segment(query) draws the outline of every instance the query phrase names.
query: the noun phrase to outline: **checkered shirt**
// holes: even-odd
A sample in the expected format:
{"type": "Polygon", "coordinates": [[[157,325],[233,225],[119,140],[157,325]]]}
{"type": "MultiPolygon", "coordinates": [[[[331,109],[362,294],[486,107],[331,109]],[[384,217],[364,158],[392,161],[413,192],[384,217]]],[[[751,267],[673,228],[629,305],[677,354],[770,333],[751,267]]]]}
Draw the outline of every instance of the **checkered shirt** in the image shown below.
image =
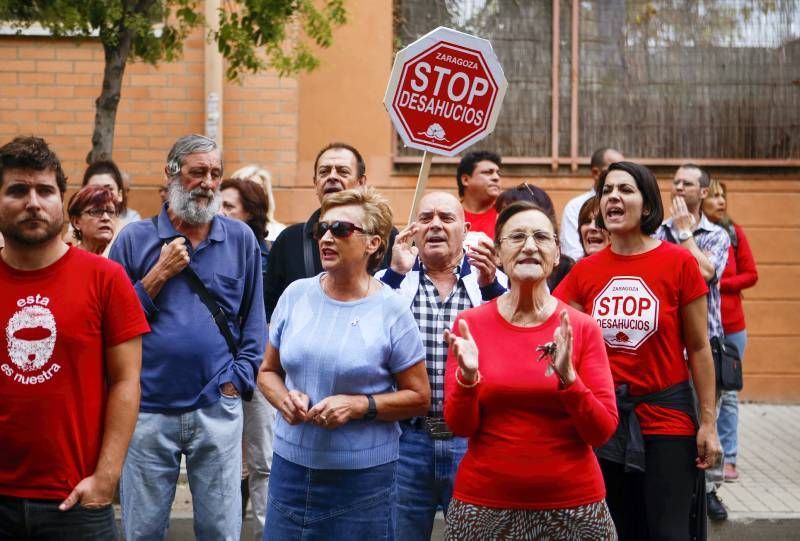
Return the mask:
{"type": "Polygon", "coordinates": [[[461,276],[462,264],[458,265],[454,270],[457,280],[452,292],[444,301],[440,302],[436,287],[427,275],[420,261],[419,273],[420,277],[418,289],[411,306],[412,312],[418,324],[426,355],[426,364],[431,390],[431,407],[427,416],[442,418],[443,414],[445,368],[448,349],[443,337],[444,329],[451,329],[456,317],[462,310],[473,308],[461,276]]]}
{"type": "MultiPolygon", "coordinates": [[[[728,233],[723,229],[711,222],[705,215],[701,213],[701,219],[693,234],[694,240],[698,247],[706,256],[715,269],[716,279],[708,285],[709,292],[707,297],[708,319],[708,337],[722,337],[724,333],[721,315],[721,295],[719,283],[727,263],[728,251],[730,240],[728,233]]],[[[666,241],[671,241],[665,229],[670,229],[673,239],[677,239],[677,233],[674,229],[670,218],[656,231],[655,238],[666,241]]]]}

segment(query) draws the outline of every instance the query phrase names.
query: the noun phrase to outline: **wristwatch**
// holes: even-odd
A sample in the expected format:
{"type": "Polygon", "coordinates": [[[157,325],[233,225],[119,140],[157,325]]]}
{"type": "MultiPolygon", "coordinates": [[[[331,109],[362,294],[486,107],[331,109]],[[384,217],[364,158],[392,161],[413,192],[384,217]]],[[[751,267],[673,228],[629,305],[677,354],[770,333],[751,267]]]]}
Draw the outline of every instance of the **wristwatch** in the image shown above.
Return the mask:
{"type": "Polygon", "coordinates": [[[693,237],[693,233],[691,231],[687,231],[683,230],[685,231],[679,231],[677,237],[678,235],[678,240],[681,242],[688,240],[693,237]]]}
{"type": "Polygon", "coordinates": [[[368,402],[368,408],[366,413],[363,418],[364,420],[369,421],[374,420],[377,415],[377,407],[374,398],[370,393],[366,395],[368,402]]]}

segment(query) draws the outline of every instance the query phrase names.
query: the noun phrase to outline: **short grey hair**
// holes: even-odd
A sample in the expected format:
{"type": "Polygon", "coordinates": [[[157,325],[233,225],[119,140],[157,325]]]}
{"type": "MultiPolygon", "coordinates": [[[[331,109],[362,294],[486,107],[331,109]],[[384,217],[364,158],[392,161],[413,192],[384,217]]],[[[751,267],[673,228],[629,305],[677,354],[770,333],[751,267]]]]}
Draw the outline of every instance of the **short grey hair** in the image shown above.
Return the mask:
{"type": "Polygon", "coordinates": [[[167,157],[166,171],[171,179],[179,174],[183,163],[186,156],[197,153],[205,153],[217,150],[220,154],[220,163],[223,164],[222,153],[216,141],[203,135],[196,134],[192,134],[180,138],[175,143],[171,149],[167,157]]]}

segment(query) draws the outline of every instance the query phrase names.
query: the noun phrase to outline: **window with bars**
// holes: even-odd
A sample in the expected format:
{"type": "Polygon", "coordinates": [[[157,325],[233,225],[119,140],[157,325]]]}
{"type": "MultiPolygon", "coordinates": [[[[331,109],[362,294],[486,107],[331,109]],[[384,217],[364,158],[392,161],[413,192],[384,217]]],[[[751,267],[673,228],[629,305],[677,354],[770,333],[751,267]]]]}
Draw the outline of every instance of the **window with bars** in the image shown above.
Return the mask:
{"type": "MultiPolygon", "coordinates": [[[[538,0],[395,0],[395,37],[399,48],[441,25],[490,39],[510,84],[495,132],[477,145],[500,151],[504,156],[534,159],[555,156],[564,163],[574,156],[588,157],[597,146],[615,146],[631,157],[658,159],[699,159],[734,163],[744,160],[781,165],[800,165],[800,0],[538,0]],[[571,87],[572,50],[578,50],[576,93],[571,87]],[[558,50],[553,50],[554,10],[557,14],[558,50]],[[572,31],[573,7],[577,7],[577,32],[572,31]],[[552,74],[555,61],[559,80],[554,86],[552,74]],[[557,91],[557,111],[553,111],[553,90],[557,91]]],[[[398,143],[397,156],[412,156],[419,153],[398,143]]]]}

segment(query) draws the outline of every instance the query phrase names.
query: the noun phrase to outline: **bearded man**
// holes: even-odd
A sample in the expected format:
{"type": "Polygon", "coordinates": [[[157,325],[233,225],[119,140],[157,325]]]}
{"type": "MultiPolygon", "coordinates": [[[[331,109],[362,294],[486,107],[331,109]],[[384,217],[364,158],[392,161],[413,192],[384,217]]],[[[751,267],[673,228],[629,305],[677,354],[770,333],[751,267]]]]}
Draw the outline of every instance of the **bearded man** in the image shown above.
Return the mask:
{"type": "Polygon", "coordinates": [[[222,155],[215,141],[197,134],[180,138],[168,153],[166,170],[168,197],[157,218],[132,223],[122,230],[109,255],[126,269],[153,330],[143,341],[140,412],[123,470],[121,488],[123,526],[126,539],[165,539],[182,454],[186,456],[188,478],[193,500],[195,536],[199,539],[239,539],[241,526],[242,400],[250,400],[254,392],[255,378],[265,347],[266,333],[260,253],[258,242],[246,223],[216,214],[221,204],[222,155]],[[199,278],[208,294],[204,297],[192,274],[199,278]]]}
{"type": "Polygon", "coordinates": [[[117,538],[112,500],[136,418],[139,395],[141,336],[149,330],[137,298],[122,268],[115,263],[68,245],[61,240],[67,180],[58,157],[43,139],[24,135],[0,147],[0,230],[5,238],[5,247],[0,250],[0,324],[4,330],[6,346],[0,352],[0,539],[112,540],[117,538]]]}

